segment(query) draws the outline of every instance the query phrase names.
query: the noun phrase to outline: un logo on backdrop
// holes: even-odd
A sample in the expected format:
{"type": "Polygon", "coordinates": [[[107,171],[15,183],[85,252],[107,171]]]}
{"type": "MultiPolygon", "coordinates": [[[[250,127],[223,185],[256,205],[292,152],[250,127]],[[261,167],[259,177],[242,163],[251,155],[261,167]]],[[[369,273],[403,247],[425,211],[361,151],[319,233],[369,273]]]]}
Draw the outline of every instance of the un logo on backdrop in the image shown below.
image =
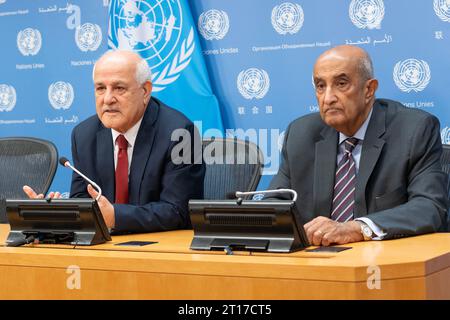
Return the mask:
{"type": "Polygon", "coordinates": [[[49,86],[48,93],[48,98],[51,104],[54,109],[58,110],[62,109],[63,110],[69,109],[72,104],[74,97],[74,91],[72,85],[67,82],[60,81],[53,83],[49,86]]]}
{"type": "Polygon", "coordinates": [[[64,192],[60,194],[60,197],[63,199],[69,199],[70,197],[70,192],[64,192]]]}
{"type": "Polygon", "coordinates": [[[223,39],[228,32],[229,28],[229,19],[227,13],[223,11],[213,9],[202,13],[198,20],[198,28],[201,35],[207,40],[218,40],[223,39]]]}
{"type": "Polygon", "coordinates": [[[109,47],[135,51],[145,58],[152,70],[153,93],[164,90],[166,86],[177,80],[181,72],[189,65],[195,45],[193,27],[186,38],[182,39],[183,21],[183,14],[179,0],[161,0],[152,5],[144,1],[127,0],[129,1],[116,1],[111,4],[110,27],[109,47]]]}
{"type": "Polygon", "coordinates": [[[274,7],[272,11],[271,19],[273,28],[281,35],[291,34],[295,34],[300,30],[303,25],[304,21],[304,14],[303,10],[301,6],[297,4],[286,2],[274,7]]]}
{"type": "Polygon", "coordinates": [[[450,128],[446,126],[441,131],[441,136],[442,144],[450,144],[450,128]]]}
{"type": "Polygon", "coordinates": [[[6,111],[7,112],[11,111],[15,106],[16,102],[16,92],[14,87],[9,85],[4,84],[0,84],[0,112],[6,111]]]}
{"type": "Polygon", "coordinates": [[[437,16],[442,20],[446,22],[450,22],[450,0],[434,0],[433,3],[434,10],[437,16]]]}
{"type": "Polygon", "coordinates": [[[352,22],[355,26],[361,29],[379,29],[381,26],[381,21],[383,20],[385,11],[384,4],[382,0],[352,0],[350,4],[349,11],[349,15],[352,22]]]}
{"type": "Polygon", "coordinates": [[[431,72],[428,64],[423,60],[412,59],[408,59],[403,61],[400,61],[395,65],[393,73],[393,78],[395,83],[400,90],[404,92],[408,92],[413,91],[418,92],[424,90],[428,84],[431,78],[431,72]]]}
{"type": "Polygon", "coordinates": [[[102,40],[102,34],[100,26],[96,24],[86,23],[76,28],[75,36],[75,40],[77,45],[80,50],[84,52],[91,51],[96,51],[100,45],[102,40]]]}
{"type": "Polygon", "coordinates": [[[270,80],[268,75],[266,71],[262,69],[253,68],[249,68],[240,72],[237,79],[237,86],[239,91],[244,98],[249,99],[254,99],[252,98],[260,99],[264,97],[267,93],[269,89],[270,85],[270,80]]]}
{"type": "Polygon", "coordinates": [[[264,194],[260,193],[259,194],[255,194],[252,198],[252,200],[256,201],[260,201],[263,200],[264,196],[264,194]]]}
{"type": "Polygon", "coordinates": [[[27,28],[18,32],[17,39],[17,44],[18,48],[22,55],[26,56],[31,55],[36,55],[41,48],[42,42],[41,32],[37,29],[27,28]]]}

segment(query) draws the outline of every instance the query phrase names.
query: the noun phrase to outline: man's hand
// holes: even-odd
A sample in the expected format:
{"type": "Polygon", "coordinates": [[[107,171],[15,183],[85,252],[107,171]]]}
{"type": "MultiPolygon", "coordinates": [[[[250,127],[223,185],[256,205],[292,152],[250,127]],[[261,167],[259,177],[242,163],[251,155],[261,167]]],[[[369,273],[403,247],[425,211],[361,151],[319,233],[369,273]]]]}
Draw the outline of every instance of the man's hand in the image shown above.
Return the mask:
{"type": "MultiPolygon", "coordinates": [[[[27,196],[31,199],[44,199],[44,195],[42,194],[38,194],[30,187],[26,185],[24,185],[23,188],[23,190],[27,196]]],[[[50,192],[47,196],[47,198],[61,198],[61,196],[60,192],[50,192]]]]}
{"type": "Polygon", "coordinates": [[[343,223],[338,222],[322,216],[320,216],[305,224],[304,227],[310,244],[317,246],[328,246],[334,244],[344,244],[354,242],[362,241],[364,240],[359,223],[355,221],[351,221],[343,223]]]}
{"type": "MultiPolygon", "coordinates": [[[[115,220],[114,209],[113,205],[109,202],[107,198],[103,196],[102,195],[98,201],[98,205],[100,209],[106,224],[108,228],[114,228],[115,224],[115,220]]],[[[90,196],[94,199],[98,196],[98,192],[89,184],[88,185],[87,190],[90,196]]]]}

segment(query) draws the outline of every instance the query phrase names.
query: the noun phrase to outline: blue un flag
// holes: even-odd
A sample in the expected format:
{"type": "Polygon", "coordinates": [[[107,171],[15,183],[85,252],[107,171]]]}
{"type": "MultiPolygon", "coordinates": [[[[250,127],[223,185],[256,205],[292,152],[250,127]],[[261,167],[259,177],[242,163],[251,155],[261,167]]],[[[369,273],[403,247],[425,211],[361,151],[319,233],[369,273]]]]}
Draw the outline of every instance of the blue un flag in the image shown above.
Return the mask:
{"type": "Polygon", "coordinates": [[[140,54],[148,63],[152,71],[153,95],[169,105],[181,111],[193,121],[202,121],[202,130],[216,128],[223,131],[223,126],[218,102],[212,91],[194,23],[187,0],[111,0],[109,10],[109,29],[108,46],[113,49],[131,50],[140,54]]]}

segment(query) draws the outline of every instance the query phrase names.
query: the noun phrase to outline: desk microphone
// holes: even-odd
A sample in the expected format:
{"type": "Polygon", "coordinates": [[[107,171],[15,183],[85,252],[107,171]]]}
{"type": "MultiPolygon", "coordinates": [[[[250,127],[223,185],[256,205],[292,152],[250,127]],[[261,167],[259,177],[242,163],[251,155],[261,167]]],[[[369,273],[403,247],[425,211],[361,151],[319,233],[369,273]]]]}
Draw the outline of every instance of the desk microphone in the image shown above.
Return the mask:
{"type": "Polygon", "coordinates": [[[92,185],[98,190],[98,195],[95,200],[98,201],[100,198],[102,194],[102,190],[101,189],[96,183],[91,180],[86,176],[74,167],[73,167],[69,161],[66,157],[61,157],[59,160],[59,162],[62,166],[70,168],[72,170],[78,174],[84,179],[92,185]]]}
{"type": "Polygon", "coordinates": [[[237,198],[237,203],[238,205],[242,204],[243,198],[244,196],[260,194],[273,194],[273,195],[277,194],[288,193],[292,195],[292,200],[295,202],[297,199],[297,193],[295,190],[291,189],[275,189],[273,190],[264,190],[260,191],[244,192],[239,191],[227,193],[227,197],[228,199],[232,199],[237,198]]]}

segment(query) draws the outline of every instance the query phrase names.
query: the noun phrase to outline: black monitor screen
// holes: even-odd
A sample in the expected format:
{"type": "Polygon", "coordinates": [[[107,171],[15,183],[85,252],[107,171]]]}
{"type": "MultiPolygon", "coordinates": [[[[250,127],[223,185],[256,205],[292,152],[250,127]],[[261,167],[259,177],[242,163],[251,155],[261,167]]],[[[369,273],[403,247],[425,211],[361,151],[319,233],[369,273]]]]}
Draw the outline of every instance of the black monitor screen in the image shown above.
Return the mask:
{"type": "Polygon", "coordinates": [[[262,201],[244,201],[240,203],[235,200],[190,200],[189,205],[190,216],[194,232],[194,238],[191,245],[191,249],[198,250],[223,250],[228,247],[240,250],[249,250],[273,252],[290,252],[302,249],[310,245],[309,244],[302,225],[297,224],[294,213],[295,207],[294,201],[286,200],[262,201]]]}
{"type": "Polygon", "coordinates": [[[89,245],[102,243],[111,239],[102,215],[95,200],[91,199],[50,199],[46,200],[30,199],[25,200],[6,200],[6,207],[7,215],[11,230],[7,240],[7,244],[23,239],[30,235],[32,235],[41,242],[48,243],[63,243],[83,245],[89,245]]]}

